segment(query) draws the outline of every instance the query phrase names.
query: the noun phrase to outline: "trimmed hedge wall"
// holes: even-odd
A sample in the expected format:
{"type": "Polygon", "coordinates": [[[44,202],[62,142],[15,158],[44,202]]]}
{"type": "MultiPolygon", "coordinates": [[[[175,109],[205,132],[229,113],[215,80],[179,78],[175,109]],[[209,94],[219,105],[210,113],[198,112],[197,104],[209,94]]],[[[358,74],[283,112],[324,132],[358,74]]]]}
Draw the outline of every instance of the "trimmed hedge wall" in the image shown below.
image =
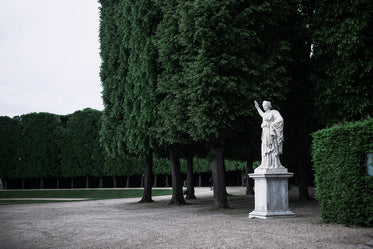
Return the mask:
{"type": "Polygon", "coordinates": [[[327,222],[339,223],[347,225],[362,225],[373,226],[373,176],[368,176],[366,170],[366,152],[373,152],[373,117],[364,121],[353,123],[346,123],[318,131],[313,134],[313,159],[315,174],[315,180],[317,191],[316,197],[320,203],[321,207],[321,217],[327,222]]]}

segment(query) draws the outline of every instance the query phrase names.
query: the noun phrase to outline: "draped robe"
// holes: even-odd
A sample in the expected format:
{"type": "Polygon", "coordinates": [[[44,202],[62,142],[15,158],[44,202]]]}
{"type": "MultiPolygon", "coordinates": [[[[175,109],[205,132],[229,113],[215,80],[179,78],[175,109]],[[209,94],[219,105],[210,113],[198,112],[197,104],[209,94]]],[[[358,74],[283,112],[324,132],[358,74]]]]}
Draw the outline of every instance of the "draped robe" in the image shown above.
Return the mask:
{"type": "Polygon", "coordinates": [[[263,118],[261,126],[262,128],[262,141],[261,148],[262,160],[260,168],[284,168],[281,163],[279,159],[279,155],[282,154],[283,147],[282,144],[284,139],[283,134],[283,130],[284,124],[283,119],[279,112],[275,110],[269,110],[263,113],[262,119],[263,118]]]}

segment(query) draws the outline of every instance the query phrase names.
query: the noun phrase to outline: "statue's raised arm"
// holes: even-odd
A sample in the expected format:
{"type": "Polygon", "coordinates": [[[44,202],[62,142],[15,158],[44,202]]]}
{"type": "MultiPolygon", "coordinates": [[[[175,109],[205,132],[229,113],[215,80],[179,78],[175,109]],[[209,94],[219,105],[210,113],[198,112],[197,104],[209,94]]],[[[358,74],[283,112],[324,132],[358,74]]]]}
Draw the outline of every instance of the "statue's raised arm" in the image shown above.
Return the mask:
{"type": "Polygon", "coordinates": [[[259,106],[258,102],[256,100],[254,101],[255,107],[257,110],[260,116],[263,117],[264,112],[263,112],[259,106]]]}

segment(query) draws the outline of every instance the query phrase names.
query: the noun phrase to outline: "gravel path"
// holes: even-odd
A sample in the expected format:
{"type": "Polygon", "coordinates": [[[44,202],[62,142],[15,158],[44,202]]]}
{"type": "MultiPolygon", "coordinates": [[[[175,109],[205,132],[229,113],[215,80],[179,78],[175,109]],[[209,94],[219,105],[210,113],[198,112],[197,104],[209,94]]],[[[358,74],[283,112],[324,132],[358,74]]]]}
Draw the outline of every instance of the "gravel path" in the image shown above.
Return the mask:
{"type": "Polygon", "coordinates": [[[254,206],[252,196],[237,195],[244,193],[244,188],[228,188],[228,193],[234,194],[228,198],[232,209],[220,211],[212,210],[212,193],[209,188],[196,188],[196,194],[199,199],[188,201],[193,205],[179,206],[168,206],[167,202],[171,196],[154,197],[155,203],[137,204],[138,198],[60,203],[17,205],[6,205],[0,206],[0,248],[161,248],[372,248],[373,234],[373,228],[351,227],[323,223],[319,215],[319,207],[316,201],[300,202],[296,200],[296,193],[290,193],[290,209],[297,214],[295,218],[273,219],[264,220],[246,218],[254,206]]]}

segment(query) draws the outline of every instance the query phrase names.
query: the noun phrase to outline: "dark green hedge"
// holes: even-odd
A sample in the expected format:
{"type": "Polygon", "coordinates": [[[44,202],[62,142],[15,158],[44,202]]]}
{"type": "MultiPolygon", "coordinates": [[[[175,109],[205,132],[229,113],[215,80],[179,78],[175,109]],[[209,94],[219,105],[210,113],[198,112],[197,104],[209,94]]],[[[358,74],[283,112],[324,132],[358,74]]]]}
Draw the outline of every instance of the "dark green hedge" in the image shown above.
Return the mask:
{"type": "Polygon", "coordinates": [[[362,225],[373,226],[373,176],[368,176],[366,170],[366,152],[373,152],[373,117],[364,121],[353,123],[347,123],[318,131],[313,134],[313,159],[317,192],[316,196],[320,203],[321,207],[321,216],[325,221],[339,223],[347,225],[362,225]]]}

